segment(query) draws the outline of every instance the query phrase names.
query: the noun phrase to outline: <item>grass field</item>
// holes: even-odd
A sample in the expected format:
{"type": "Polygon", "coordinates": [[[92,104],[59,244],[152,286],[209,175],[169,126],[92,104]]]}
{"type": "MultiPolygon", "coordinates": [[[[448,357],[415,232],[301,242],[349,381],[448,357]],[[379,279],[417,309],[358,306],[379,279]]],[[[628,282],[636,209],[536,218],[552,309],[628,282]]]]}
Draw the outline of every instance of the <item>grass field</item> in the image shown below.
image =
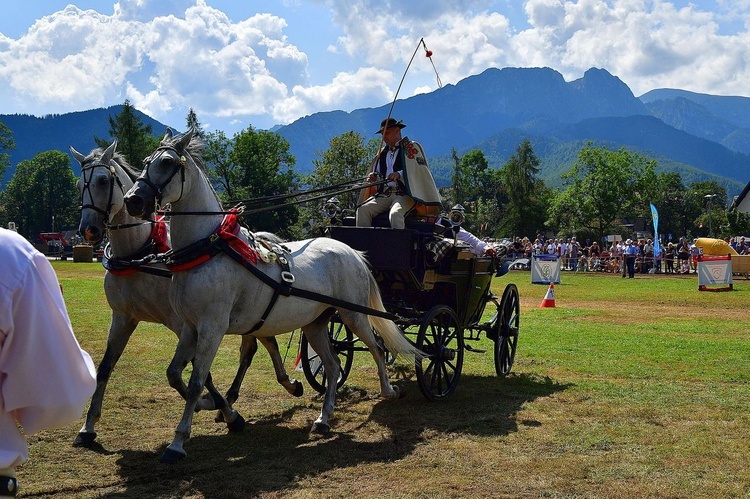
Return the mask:
{"type": "MultiPolygon", "coordinates": [[[[310,435],[309,429],[323,402],[307,385],[305,396],[295,400],[276,384],[268,355],[261,350],[247,376],[236,407],[249,423],[242,434],[231,434],[207,412],[195,416],[187,458],[177,465],[162,465],[158,457],[171,440],[184,403],[167,384],[165,372],[177,339],[163,327],[145,323],[138,327],[110,382],[101,420],[97,426],[99,447],[91,450],[71,447],[81,422],[30,437],[30,460],[18,470],[23,497],[347,497],[750,497],[750,281],[737,280],[731,292],[698,292],[696,277],[639,276],[632,280],[604,274],[567,274],[555,288],[556,308],[539,308],[547,286],[531,285],[529,272],[512,272],[492,283],[497,295],[509,281],[518,285],[521,297],[521,331],[513,374],[503,379],[494,375],[492,343],[484,338],[471,346],[488,350],[485,354],[466,353],[462,381],[448,401],[428,403],[419,392],[411,365],[398,363],[390,374],[409,394],[397,402],[380,401],[374,364],[368,354],[358,354],[348,383],[339,393],[330,435],[310,435]]],[[[99,264],[55,262],[74,329],[83,347],[99,362],[105,347],[110,313],[102,289],[103,271],[99,264]]],[[[211,370],[220,390],[228,388],[236,368],[239,338],[227,337],[211,370]]],[[[291,372],[299,334],[278,339],[291,372]]]]}

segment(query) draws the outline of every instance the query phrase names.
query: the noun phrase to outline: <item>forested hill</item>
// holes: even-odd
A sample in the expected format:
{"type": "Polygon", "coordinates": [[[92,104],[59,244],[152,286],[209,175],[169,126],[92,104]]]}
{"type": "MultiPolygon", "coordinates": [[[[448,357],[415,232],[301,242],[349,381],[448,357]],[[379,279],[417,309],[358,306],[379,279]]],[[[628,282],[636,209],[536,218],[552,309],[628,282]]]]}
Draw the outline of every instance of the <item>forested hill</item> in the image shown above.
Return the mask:
{"type": "MultiPolygon", "coordinates": [[[[11,130],[15,148],[9,152],[11,163],[11,171],[6,172],[2,185],[4,186],[11,177],[14,169],[19,162],[33,158],[37,153],[49,150],[59,150],[67,153],[70,146],[85,154],[96,147],[94,137],[110,140],[109,129],[109,117],[114,118],[122,112],[123,105],[116,105],[111,107],[58,115],[49,115],[41,118],[27,115],[0,115],[0,121],[11,130]]],[[[151,126],[155,135],[162,135],[166,128],[163,124],[136,110],[136,114],[145,126],[151,126]]],[[[81,172],[75,169],[80,167],[76,161],[70,161],[77,176],[81,172]]]]}
{"type": "MultiPolygon", "coordinates": [[[[750,180],[750,98],[714,96],[673,89],[656,89],[638,98],[623,81],[603,69],[591,68],[579,79],[567,82],[559,72],[549,68],[505,68],[488,70],[432,92],[401,99],[395,105],[392,116],[405,122],[404,135],[423,144],[438,183],[443,186],[450,182],[451,150],[463,154],[473,149],[482,149],[494,168],[501,166],[523,139],[528,138],[541,162],[541,176],[549,185],[560,186],[560,173],[569,170],[581,145],[591,141],[600,146],[617,149],[623,147],[657,159],[663,168],[680,172],[686,180],[717,180],[726,186],[729,194],[737,194],[750,180]]],[[[0,114],[0,120],[11,129],[17,148],[11,152],[11,172],[6,173],[6,182],[17,162],[49,149],[67,150],[70,144],[83,153],[96,146],[92,137],[109,138],[109,117],[118,115],[123,106],[42,118],[0,114]]],[[[366,138],[374,137],[379,124],[388,114],[390,102],[376,108],[316,113],[273,129],[288,141],[299,173],[310,173],[317,154],[327,149],[332,138],[349,131],[359,132],[366,138]]],[[[162,134],[166,126],[139,112],[143,124],[152,125],[155,136],[162,134]]]]}

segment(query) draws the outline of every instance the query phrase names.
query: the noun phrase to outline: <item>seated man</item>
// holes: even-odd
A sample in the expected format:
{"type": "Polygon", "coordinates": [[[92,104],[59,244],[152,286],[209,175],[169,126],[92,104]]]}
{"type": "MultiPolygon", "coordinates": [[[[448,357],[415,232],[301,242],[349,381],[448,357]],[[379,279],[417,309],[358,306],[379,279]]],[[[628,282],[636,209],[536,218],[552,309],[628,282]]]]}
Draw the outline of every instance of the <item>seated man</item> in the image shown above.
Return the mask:
{"type": "Polygon", "coordinates": [[[370,189],[363,189],[360,195],[359,206],[356,211],[356,225],[360,227],[371,227],[374,216],[388,211],[391,228],[405,229],[405,215],[420,205],[427,208],[427,212],[437,215],[441,205],[439,193],[428,167],[421,145],[401,136],[401,129],[406,126],[400,121],[390,118],[381,122],[381,127],[376,133],[382,133],[385,146],[376,157],[371,166],[367,181],[390,180],[387,184],[378,185],[375,193],[369,193],[370,189]]]}
{"type": "Polygon", "coordinates": [[[460,226],[464,219],[464,208],[461,204],[457,204],[452,209],[448,219],[441,217],[436,223],[436,228],[441,234],[443,238],[454,239],[468,245],[473,254],[479,256],[489,256],[493,257],[497,256],[497,250],[478,238],[473,234],[460,226]]]}

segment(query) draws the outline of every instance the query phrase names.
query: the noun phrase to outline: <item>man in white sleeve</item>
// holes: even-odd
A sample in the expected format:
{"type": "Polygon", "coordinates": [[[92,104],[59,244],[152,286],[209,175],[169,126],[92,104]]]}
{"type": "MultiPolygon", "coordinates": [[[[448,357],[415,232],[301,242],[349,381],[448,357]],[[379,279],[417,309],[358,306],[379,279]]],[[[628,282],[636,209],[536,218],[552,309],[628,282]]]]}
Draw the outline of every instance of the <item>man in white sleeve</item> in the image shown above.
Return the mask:
{"type": "Polygon", "coordinates": [[[73,333],[57,278],[52,267],[45,257],[21,236],[12,231],[0,228],[0,496],[15,496],[18,490],[14,469],[28,458],[28,447],[18,424],[28,436],[41,430],[66,425],[80,418],[85,404],[93,393],[96,385],[95,367],[88,353],[82,350],[73,333]]]}

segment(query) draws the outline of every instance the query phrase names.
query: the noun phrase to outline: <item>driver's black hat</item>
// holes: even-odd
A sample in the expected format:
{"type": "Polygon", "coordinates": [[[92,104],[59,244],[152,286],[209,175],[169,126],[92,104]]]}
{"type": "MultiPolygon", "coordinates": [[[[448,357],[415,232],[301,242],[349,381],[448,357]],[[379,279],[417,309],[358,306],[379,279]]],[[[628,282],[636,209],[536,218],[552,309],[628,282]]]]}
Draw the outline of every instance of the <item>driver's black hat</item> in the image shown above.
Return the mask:
{"type": "Polygon", "coordinates": [[[397,120],[393,118],[389,118],[382,121],[379,130],[375,134],[381,133],[385,130],[386,126],[389,128],[395,127],[402,128],[406,127],[402,120],[397,120]]]}

